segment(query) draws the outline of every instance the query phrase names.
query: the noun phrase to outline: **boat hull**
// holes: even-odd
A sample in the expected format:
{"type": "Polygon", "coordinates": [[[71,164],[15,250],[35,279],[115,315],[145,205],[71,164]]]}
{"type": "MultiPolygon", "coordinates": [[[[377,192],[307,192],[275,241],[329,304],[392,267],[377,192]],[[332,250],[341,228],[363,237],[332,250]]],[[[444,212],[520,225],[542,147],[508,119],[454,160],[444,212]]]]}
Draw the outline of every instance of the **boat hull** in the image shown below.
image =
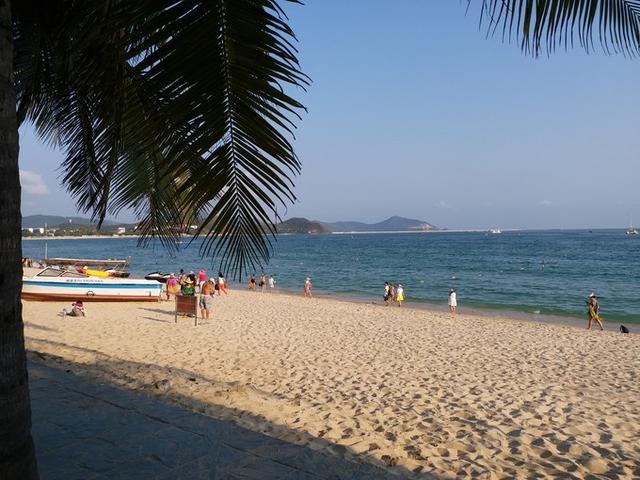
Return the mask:
{"type": "Polygon", "coordinates": [[[97,301],[158,301],[163,287],[155,282],[129,280],[121,281],[86,278],[79,279],[73,278],[25,278],[23,281],[22,300],[43,301],[70,300],[97,301]]]}

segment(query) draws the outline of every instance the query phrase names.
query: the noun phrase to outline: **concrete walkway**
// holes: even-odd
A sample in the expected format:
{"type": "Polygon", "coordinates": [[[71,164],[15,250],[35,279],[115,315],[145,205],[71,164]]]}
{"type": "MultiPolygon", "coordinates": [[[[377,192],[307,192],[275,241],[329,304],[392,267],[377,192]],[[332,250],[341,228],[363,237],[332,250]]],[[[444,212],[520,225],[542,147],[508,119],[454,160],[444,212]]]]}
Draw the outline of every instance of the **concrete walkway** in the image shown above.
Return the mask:
{"type": "Polygon", "coordinates": [[[302,480],[323,479],[389,479],[398,477],[374,467],[354,463],[244,429],[233,424],[183,410],[131,392],[84,379],[58,368],[32,362],[29,366],[33,416],[33,430],[41,480],[155,479],[159,480],[180,479],[298,479],[302,480]]]}

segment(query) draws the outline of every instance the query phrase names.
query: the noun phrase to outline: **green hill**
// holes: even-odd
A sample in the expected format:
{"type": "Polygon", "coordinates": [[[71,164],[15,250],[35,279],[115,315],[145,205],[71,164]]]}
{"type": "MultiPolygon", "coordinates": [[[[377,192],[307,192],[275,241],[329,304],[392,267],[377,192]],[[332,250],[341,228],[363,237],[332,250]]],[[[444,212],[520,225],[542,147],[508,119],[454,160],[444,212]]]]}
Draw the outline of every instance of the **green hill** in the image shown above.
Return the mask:
{"type": "Polygon", "coordinates": [[[331,233],[325,226],[318,222],[309,221],[308,219],[296,217],[287,220],[277,225],[277,233],[282,234],[316,234],[331,233]]]}

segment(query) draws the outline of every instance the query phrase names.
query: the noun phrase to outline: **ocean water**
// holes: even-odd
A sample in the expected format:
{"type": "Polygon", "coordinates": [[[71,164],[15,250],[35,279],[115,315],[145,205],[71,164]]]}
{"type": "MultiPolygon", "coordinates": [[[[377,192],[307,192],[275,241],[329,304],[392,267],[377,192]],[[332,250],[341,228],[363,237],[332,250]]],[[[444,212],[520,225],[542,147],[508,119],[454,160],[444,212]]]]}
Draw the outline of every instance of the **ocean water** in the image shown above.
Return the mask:
{"type": "MultiPolygon", "coordinates": [[[[554,315],[566,317],[585,317],[585,299],[592,290],[599,296],[602,316],[607,320],[640,323],[640,236],[626,236],[624,230],[578,231],[521,231],[490,235],[480,232],[452,232],[397,234],[361,234],[280,236],[274,244],[274,255],[264,271],[274,275],[278,289],[301,292],[305,277],[311,276],[315,293],[378,302],[382,301],[384,281],[403,284],[408,305],[445,306],[450,287],[457,289],[459,306],[479,310],[518,312],[528,315],[554,315]]],[[[200,239],[185,247],[177,254],[171,256],[159,246],[138,248],[136,238],[47,240],[48,257],[119,258],[132,257],[132,276],[141,276],[152,271],[176,272],[181,268],[197,271],[202,266],[211,273],[217,273],[217,262],[199,257],[200,239]]],[[[25,240],[23,244],[23,255],[39,259],[44,257],[45,240],[25,240]]],[[[256,276],[262,272],[256,267],[256,276]]]]}

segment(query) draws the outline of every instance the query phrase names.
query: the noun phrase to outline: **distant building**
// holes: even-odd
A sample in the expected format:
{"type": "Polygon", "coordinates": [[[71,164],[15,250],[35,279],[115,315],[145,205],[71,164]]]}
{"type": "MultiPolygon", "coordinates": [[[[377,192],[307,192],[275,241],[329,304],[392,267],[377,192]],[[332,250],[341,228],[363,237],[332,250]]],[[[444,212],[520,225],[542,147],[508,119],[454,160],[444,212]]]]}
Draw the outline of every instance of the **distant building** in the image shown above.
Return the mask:
{"type": "Polygon", "coordinates": [[[126,233],[126,227],[118,227],[117,230],[117,234],[121,235],[126,233]]]}

